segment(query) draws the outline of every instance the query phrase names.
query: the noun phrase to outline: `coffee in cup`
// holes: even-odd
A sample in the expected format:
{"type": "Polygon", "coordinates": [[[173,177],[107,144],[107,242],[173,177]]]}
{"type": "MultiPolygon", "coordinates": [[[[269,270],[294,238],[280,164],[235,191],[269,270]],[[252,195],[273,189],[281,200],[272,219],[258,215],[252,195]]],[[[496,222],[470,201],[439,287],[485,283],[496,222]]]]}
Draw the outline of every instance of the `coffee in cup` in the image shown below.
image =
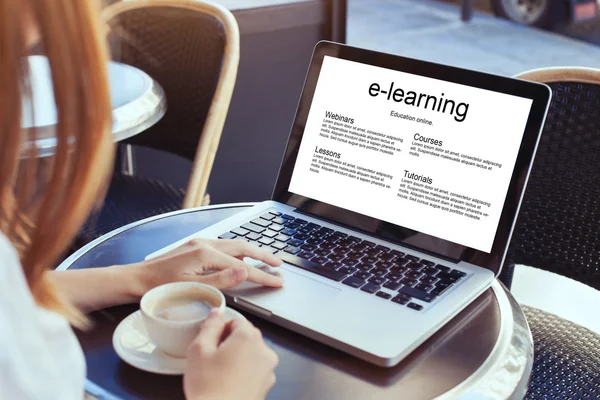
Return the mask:
{"type": "Polygon", "coordinates": [[[207,318],[212,308],[217,308],[224,312],[225,306],[225,299],[222,293],[214,287],[205,284],[194,282],[177,282],[156,287],[145,294],[142,298],[140,306],[146,329],[150,338],[160,350],[174,357],[185,357],[190,344],[198,334],[202,321],[207,318]]]}

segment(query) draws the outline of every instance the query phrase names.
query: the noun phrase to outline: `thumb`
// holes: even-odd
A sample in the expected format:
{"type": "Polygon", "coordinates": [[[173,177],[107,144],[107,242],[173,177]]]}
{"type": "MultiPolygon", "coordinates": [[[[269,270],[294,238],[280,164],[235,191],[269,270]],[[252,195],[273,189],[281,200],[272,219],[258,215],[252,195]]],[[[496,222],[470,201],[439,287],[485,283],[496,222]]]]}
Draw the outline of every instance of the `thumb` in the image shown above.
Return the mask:
{"type": "Polygon", "coordinates": [[[247,279],[248,273],[246,269],[241,267],[239,268],[232,268],[213,273],[206,275],[201,276],[198,280],[203,283],[213,286],[219,289],[224,289],[233,287],[243,282],[247,279]]]}
{"type": "Polygon", "coordinates": [[[226,323],[223,318],[219,309],[213,309],[208,316],[202,323],[199,333],[190,346],[190,348],[197,349],[202,352],[208,352],[216,350],[220,342],[222,336],[226,328],[226,323]]]}

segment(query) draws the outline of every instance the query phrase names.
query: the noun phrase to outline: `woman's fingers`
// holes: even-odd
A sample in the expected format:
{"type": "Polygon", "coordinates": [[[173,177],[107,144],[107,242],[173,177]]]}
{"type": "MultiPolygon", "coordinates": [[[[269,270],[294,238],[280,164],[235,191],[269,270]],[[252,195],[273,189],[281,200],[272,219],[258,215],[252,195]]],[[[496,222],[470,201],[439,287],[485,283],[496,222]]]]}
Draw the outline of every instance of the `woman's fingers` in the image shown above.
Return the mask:
{"type": "Polygon", "coordinates": [[[197,252],[198,256],[208,270],[219,270],[219,271],[236,268],[244,268],[247,272],[247,280],[262,285],[274,287],[280,287],[284,284],[282,279],[273,275],[268,274],[261,270],[251,266],[236,258],[218,250],[218,249],[207,247],[209,248],[203,248],[197,252]]]}
{"type": "Polygon", "coordinates": [[[203,352],[203,353],[208,352],[215,351],[219,345],[224,332],[228,326],[222,317],[221,312],[217,309],[212,309],[207,319],[202,322],[202,327],[199,333],[190,346],[190,351],[203,352]]]}
{"type": "Polygon", "coordinates": [[[280,266],[282,262],[279,258],[267,251],[263,250],[255,245],[254,245],[242,240],[216,240],[211,243],[212,246],[221,251],[231,256],[238,258],[248,257],[265,263],[274,267],[280,266]]]}
{"type": "Polygon", "coordinates": [[[240,267],[235,267],[233,268],[227,269],[206,275],[198,276],[197,280],[201,282],[215,287],[218,289],[225,289],[237,286],[243,282],[248,278],[248,272],[246,268],[240,267]]]}

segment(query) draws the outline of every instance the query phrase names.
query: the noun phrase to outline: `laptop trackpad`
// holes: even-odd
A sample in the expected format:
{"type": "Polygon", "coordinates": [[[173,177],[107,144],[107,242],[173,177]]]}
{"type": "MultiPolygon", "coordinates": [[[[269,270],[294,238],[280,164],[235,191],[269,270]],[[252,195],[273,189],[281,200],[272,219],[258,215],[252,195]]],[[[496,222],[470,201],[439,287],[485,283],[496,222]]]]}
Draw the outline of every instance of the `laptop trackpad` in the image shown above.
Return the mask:
{"type": "Polygon", "coordinates": [[[300,274],[293,271],[286,266],[275,269],[271,268],[272,271],[277,271],[276,275],[281,275],[284,279],[284,286],[281,288],[267,288],[263,286],[247,282],[235,288],[226,290],[227,294],[243,299],[247,302],[258,306],[275,314],[281,314],[282,309],[288,312],[292,310],[302,313],[303,310],[311,311],[313,314],[315,309],[323,309],[323,306],[337,296],[341,290],[335,287],[300,274]]]}

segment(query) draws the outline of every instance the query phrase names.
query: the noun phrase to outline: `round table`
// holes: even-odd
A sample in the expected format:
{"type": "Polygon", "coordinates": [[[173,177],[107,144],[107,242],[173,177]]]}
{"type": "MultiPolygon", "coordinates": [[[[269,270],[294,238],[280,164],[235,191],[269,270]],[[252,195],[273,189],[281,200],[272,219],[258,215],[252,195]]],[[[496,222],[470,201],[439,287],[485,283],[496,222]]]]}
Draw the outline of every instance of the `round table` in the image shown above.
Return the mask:
{"type": "MultiPolygon", "coordinates": [[[[268,399],[412,399],[522,399],[526,393],[533,360],[533,348],[532,337],[523,313],[510,293],[497,281],[488,290],[398,365],[392,368],[377,367],[268,322],[245,314],[263,333],[265,340],[279,355],[280,363],[276,371],[277,383],[268,395],[268,399]]],[[[90,243],[66,259],[57,269],[78,269],[139,262],[148,254],[232,215],[253,204],[246,203],[213,206],[182,210],[149,218],[123,227],[90,243]]],[[[136,369],[121,361],[112,347],[112,334],[120,321],[138,309],[138,305],[126,305],[104,310],[93,315],[94,329],[86,333],[78,332],[78,337],[84,350],[87,362],[88,392],[99,398],[152,399],[183,399],[181,377],[155,375],[136,369]]]]}
{"type": "MultiPolygon", "coordinates": [[[[124,64],[113,62],[108,62],[108,70],[112,108],[113,127],[114,141],[120,141],[142,132],[160,120],[166,112],[166,101],[164,92],[160,85],[144,72],[134,67],[124,64]]],[[[57,114],[55,105],[51,74],[48,59],[43,56],[29,56],[28,61],[31,74],[30,82],[32,94],[32,99],[23,99],[22,126],[26,130],[35,127],[37,136],[35,145],[38,149],[39,156],[43,157],[52,155],[56,146],[55,133],[55,127],[57,123],[57,114]]],[[[29,148],[32,143],[25,143],[24,149],[29,148]]]]}

